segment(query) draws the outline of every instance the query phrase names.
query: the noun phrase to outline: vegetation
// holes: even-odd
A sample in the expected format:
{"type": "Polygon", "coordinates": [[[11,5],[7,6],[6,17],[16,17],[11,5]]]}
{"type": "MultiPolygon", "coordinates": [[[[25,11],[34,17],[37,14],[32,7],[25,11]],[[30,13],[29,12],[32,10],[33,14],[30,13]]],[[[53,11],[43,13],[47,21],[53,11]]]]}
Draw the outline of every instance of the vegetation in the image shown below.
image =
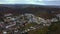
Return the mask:
{"type": "Polygon", "coordinates": [[[50,31],[47,32],[47,34],[60,34],[60,22],[59,22],[52,24],[49,28],[50,31]]]}
{"type": "Polygon", "coordinates": [[[60,22],[55,22],[57,23],[52,23],[52,25],[48,27],[45,26],[45,27],[37,29],[38,30],[30,31],[29,34],[60,34],[60,22]]]}
{"type": "Polygon", "coordinates": [[[45,34],[49,31],[48,28],[49,27],[43,27],[45,28],[40,28],[34,31],[30,31],[29,34],[45,34]]]}

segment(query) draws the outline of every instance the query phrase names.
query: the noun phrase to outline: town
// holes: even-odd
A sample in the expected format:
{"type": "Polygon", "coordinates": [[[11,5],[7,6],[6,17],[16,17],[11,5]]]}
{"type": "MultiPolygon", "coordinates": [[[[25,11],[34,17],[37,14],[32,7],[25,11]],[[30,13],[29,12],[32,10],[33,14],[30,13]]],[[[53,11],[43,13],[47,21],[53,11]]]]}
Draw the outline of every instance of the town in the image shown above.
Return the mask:
{"type": "Polygon", "coordinates": [[[0,31],[1,33],[0,34],[28,34],[28,32],[34,30],[45,27],[45,26],[49,27],[53,22],[57,22],[60,21],[60,14],[56,14],[55,16],[57,17],[50,19],[45,19],[39,16],[33,15],[35,14],[28,13],[17,15],[11,14],[13,13],[7,13],[9,14],[4,14],[0,21],[0,31]]]}

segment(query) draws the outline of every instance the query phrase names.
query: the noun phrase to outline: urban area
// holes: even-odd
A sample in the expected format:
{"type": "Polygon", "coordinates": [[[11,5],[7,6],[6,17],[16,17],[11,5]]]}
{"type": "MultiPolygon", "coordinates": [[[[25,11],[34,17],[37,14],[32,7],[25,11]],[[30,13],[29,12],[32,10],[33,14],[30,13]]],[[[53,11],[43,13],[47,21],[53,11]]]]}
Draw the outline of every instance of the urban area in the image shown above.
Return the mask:
{"type": "Polygon", "coordinates": [[[28,34],[28,32],[38,30],[36,29],[47,27],[52,26],[50,25],[54,22],[55,23],[59,21],[60,21],[60,14],[56,14],[55,16],[57,17],[50,19],[45,19],[39,16],[33,15],[35,14],[28,13],[17,15],[11,14],[13,13],[7,13],[9,14],[4,14],[0,21],[0,34],[28,34]]]}

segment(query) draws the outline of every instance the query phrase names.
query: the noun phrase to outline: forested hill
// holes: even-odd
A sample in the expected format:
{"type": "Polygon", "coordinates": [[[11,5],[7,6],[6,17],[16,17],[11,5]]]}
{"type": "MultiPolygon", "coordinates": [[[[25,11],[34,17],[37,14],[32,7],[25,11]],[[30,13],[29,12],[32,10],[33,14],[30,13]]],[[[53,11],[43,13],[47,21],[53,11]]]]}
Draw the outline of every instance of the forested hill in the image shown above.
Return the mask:
{"type": "Polygon", "coordinates": [[[4,14],[4,13],[10,13],[11,12],[11,13],[17,13],[17,14],[21,14],[21,13],[32,13],[43,17],[43,16],[46,16],[46,17],[49,16],[50,17],[50,15],[56,14],[56,13],[60,13],[60,9],[59,6],[43,6],[43,5],[31,5],[31,4],[2,5],[2,4],[0,5],[0,13],[3,13],[4,14]],[[42,16],[42,15],[44,15],[42,16]]]}

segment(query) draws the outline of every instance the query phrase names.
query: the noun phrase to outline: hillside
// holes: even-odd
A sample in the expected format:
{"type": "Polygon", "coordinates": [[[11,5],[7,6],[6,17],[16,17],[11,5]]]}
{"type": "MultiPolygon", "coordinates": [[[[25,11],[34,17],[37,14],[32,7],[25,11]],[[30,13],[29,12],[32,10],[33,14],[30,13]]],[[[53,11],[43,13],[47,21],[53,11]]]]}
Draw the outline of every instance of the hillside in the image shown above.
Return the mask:
{"type": "MultiPolygon", "coordinates": [[[[58,8],[59,6],[26,5],[24,4],[24,5],[22,5],[20,4],[20,5],[0,5],[0,18],[2,18],[5,13],[12,13],[16,15],[16,14],[19,14],[20,15],[20,14],[24,14],[24,13],[31,13],[34,14],[35,16],[37,16],[37,17],[39,16],[42,17],[43,19],[50,19],[57,16],[55,16],[56,14],[60,13],[60,8],[58,8]]],[[[57,23],[52,24],[52,26],[49,27],[48,29],[47,27],[41,28],[41,29],[38,29],[36,31],[33,31],[33,32],[29,32],[29,34],[37,34],[38,33],[38,34],[46,34],[47,33],[47,34],[57,34],[57,33],[60,34],[59,31],[60,29],[59,29],[60,28],[59,25],[60,25],[60,22],[57,22],[57,23]]],[[[28,24],[28,25],[31,26],[28,24]]],[[[2,20],[2,19],[1,19],[2,20]]]]}
{"type": "Polygon", "coordinates": [[[57,8],[60,6],[56,7],[58,6],[48,6],[36,5],[32,5],[28,4],[30,5],[23,4],[17,5],[19,4],[15,5],[2,5],[1,3],[0,8],[0,13],[4,13],[2,14],[6,13],[10,13],[11,11],[11,13],[20,14],[28,13],[32,13],[38,16],[44,17],[45,18],[49,18],[53,17],[54,14],[60,13],[60,9],[59,11],[60,8],[57,8]],[[53,11],[53,12],[52,13],[52,11],[53,11]]]}

